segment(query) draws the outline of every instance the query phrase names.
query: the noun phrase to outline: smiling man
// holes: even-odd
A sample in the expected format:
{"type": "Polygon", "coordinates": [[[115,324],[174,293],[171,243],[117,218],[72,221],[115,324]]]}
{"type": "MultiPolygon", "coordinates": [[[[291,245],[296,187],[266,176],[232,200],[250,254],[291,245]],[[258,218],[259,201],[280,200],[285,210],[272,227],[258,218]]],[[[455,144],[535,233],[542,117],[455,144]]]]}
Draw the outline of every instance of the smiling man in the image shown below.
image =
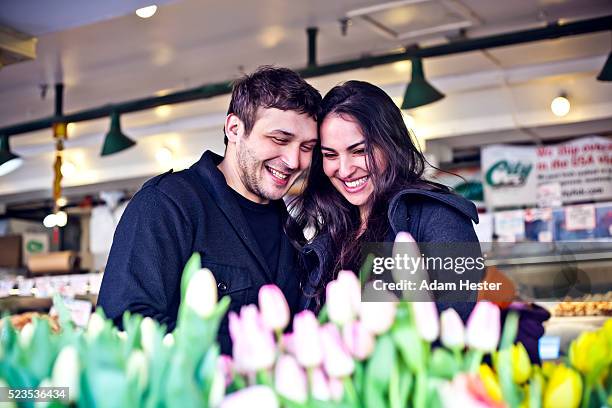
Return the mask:
{"type": "MultiPolygon", "coordinates": [[[[296,179],[310,166],[313,148],[317,141],[316,117],[321,99],[320,93],[291,70],[265,66],[235,82],[224,128],[226,149],[224,158],[208,151],[189,169],[175,173],[171,171],[149,180],[130,202],[117,228],[102,284],[98,304],[117,325],[121,325],[121,318],[125,310],[150,316],[174,330],[180,301],[180,280],[184,265],[193,252],[200,252],[203,266],[212,271],[217,281],[219,297],[231,296],[230,310],[238,311],[242,305],[256,303],[259,287],[273,282],[283,290],[293,312],[297,311],[301,294],[296,270],[297,254],[283,230],[288,215],[282,199],[296,179]]],[[[221,324],[219,338],[223,354],[232,352],[227,317],[221,324]]]]}

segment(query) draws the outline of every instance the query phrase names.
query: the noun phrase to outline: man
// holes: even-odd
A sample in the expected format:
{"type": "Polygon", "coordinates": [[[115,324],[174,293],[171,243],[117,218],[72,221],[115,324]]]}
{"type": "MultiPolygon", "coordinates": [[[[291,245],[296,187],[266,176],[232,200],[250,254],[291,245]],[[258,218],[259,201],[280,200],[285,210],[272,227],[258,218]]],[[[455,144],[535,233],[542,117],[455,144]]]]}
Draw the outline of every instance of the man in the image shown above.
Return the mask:
{"type": "MultiPolygon", "coordinates": [[[[283,229],[287,214],[282,198],[296,180],[310,165],[313,148],[317,141],[316,116],[321,99],[320,93],[291,70],[265,66],[235,82],[224,128],[226,149],[224,158],[207,150],[198,162],[186,170],[175,173],[171,171],[147,181],[130,202],[117,228],[103,280],[98,302],[108,317],[120,326],[123,313],[127,311],[153,317],[171,330],[175,327],[180,298],[180,283],[183,267],[193,252],[200,252],[203,266],[212,270],[217,282],[219,298],[228,294],[231,298],[230,310],[238,311],[242,305],[256,303],[259,287],[273,282],[283,290],[293,312],[297,311],[301,294],[295,266],[297,255],[283,229]]],[[[219,340],[224,354],[232,350],[226,318],[220,326],[219,340]]]]}

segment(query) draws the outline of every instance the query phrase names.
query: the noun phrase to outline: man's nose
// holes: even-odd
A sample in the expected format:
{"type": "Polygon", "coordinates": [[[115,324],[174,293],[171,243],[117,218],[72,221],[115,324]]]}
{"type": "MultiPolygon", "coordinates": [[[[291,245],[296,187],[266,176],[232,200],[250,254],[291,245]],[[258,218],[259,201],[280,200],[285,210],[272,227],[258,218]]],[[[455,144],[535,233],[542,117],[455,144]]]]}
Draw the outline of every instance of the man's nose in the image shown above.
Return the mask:
{"type": "Polygon", "coordinates": [[[300,160],[300,153],[299,146],[293,147],[295,146],[287,146],[287,147],[283,155],[283,163],[287,166],[288,170],[295,170],[299,168],[300,160]]]}

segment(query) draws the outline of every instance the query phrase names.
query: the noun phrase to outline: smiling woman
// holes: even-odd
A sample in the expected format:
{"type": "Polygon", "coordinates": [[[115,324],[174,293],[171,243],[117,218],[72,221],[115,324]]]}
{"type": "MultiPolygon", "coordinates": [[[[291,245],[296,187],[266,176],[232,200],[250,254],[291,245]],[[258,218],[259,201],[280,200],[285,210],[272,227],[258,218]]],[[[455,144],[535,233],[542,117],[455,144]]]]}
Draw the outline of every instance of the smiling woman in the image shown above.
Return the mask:
{"type": "MultiPolygon", "coordinates": [[[[445,187],[424,179],[425,158],[412,141],[400,110],[386,93],[374,85],[359,81],[349,81],[334,88],[324,97],[318,119],[320,140],[313,154],[313,161],[304,192],[290,204],[300,227],[314,228],[314,238],[310,243],[300,242],[304,249],[305,264],[311,268],[305,275],[309,277],[305,285],[307,297],[315,300],[315,308],[324,302],[323,287],[335,278],[340,270],[359,270],[363,259],[362,249],[366,243],[393,242],[397,233],[401,231],[409,232],[417,242],[472,242],[474,246],[463,246],[468,251],[460,256],[482,256],[471,220],[478,221],[476,209],[472,203],[450,191],[445,187]]],[[[440,303],[441,309],[452,306],[464,317],[468,316],[476,297],[476,290],[460,297],[466,301],[459,304],[440,303]]],[[[428,271],[431,277],[448,276],[455,271],[441,269],[428,271]]],[[[482,270],[478,269],[470,276],[462,277],[474,282],[480,282],[482,270]]],[[[437,256],[432,252],[426,256],[437,256]]]]}

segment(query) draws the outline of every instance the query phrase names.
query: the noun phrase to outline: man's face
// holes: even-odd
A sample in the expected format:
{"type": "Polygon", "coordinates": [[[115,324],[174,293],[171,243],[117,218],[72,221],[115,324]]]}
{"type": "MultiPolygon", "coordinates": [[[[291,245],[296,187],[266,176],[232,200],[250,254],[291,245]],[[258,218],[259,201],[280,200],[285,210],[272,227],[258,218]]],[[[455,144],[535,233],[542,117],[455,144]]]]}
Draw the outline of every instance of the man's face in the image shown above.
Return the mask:
{"type": "Polygon", "coordinates": [[[238,138],[236,142],[236,154],[240,179],[245,188],[251,193],[263,200],[277,200],[283,197],[298,177],[310,166],[313,149],[317,141],[317,125],[315,119],[307,115],[292,111],[285,111],[274,108],[260,108],[257,112],[256,120],[250,134],[238,138]]]}

